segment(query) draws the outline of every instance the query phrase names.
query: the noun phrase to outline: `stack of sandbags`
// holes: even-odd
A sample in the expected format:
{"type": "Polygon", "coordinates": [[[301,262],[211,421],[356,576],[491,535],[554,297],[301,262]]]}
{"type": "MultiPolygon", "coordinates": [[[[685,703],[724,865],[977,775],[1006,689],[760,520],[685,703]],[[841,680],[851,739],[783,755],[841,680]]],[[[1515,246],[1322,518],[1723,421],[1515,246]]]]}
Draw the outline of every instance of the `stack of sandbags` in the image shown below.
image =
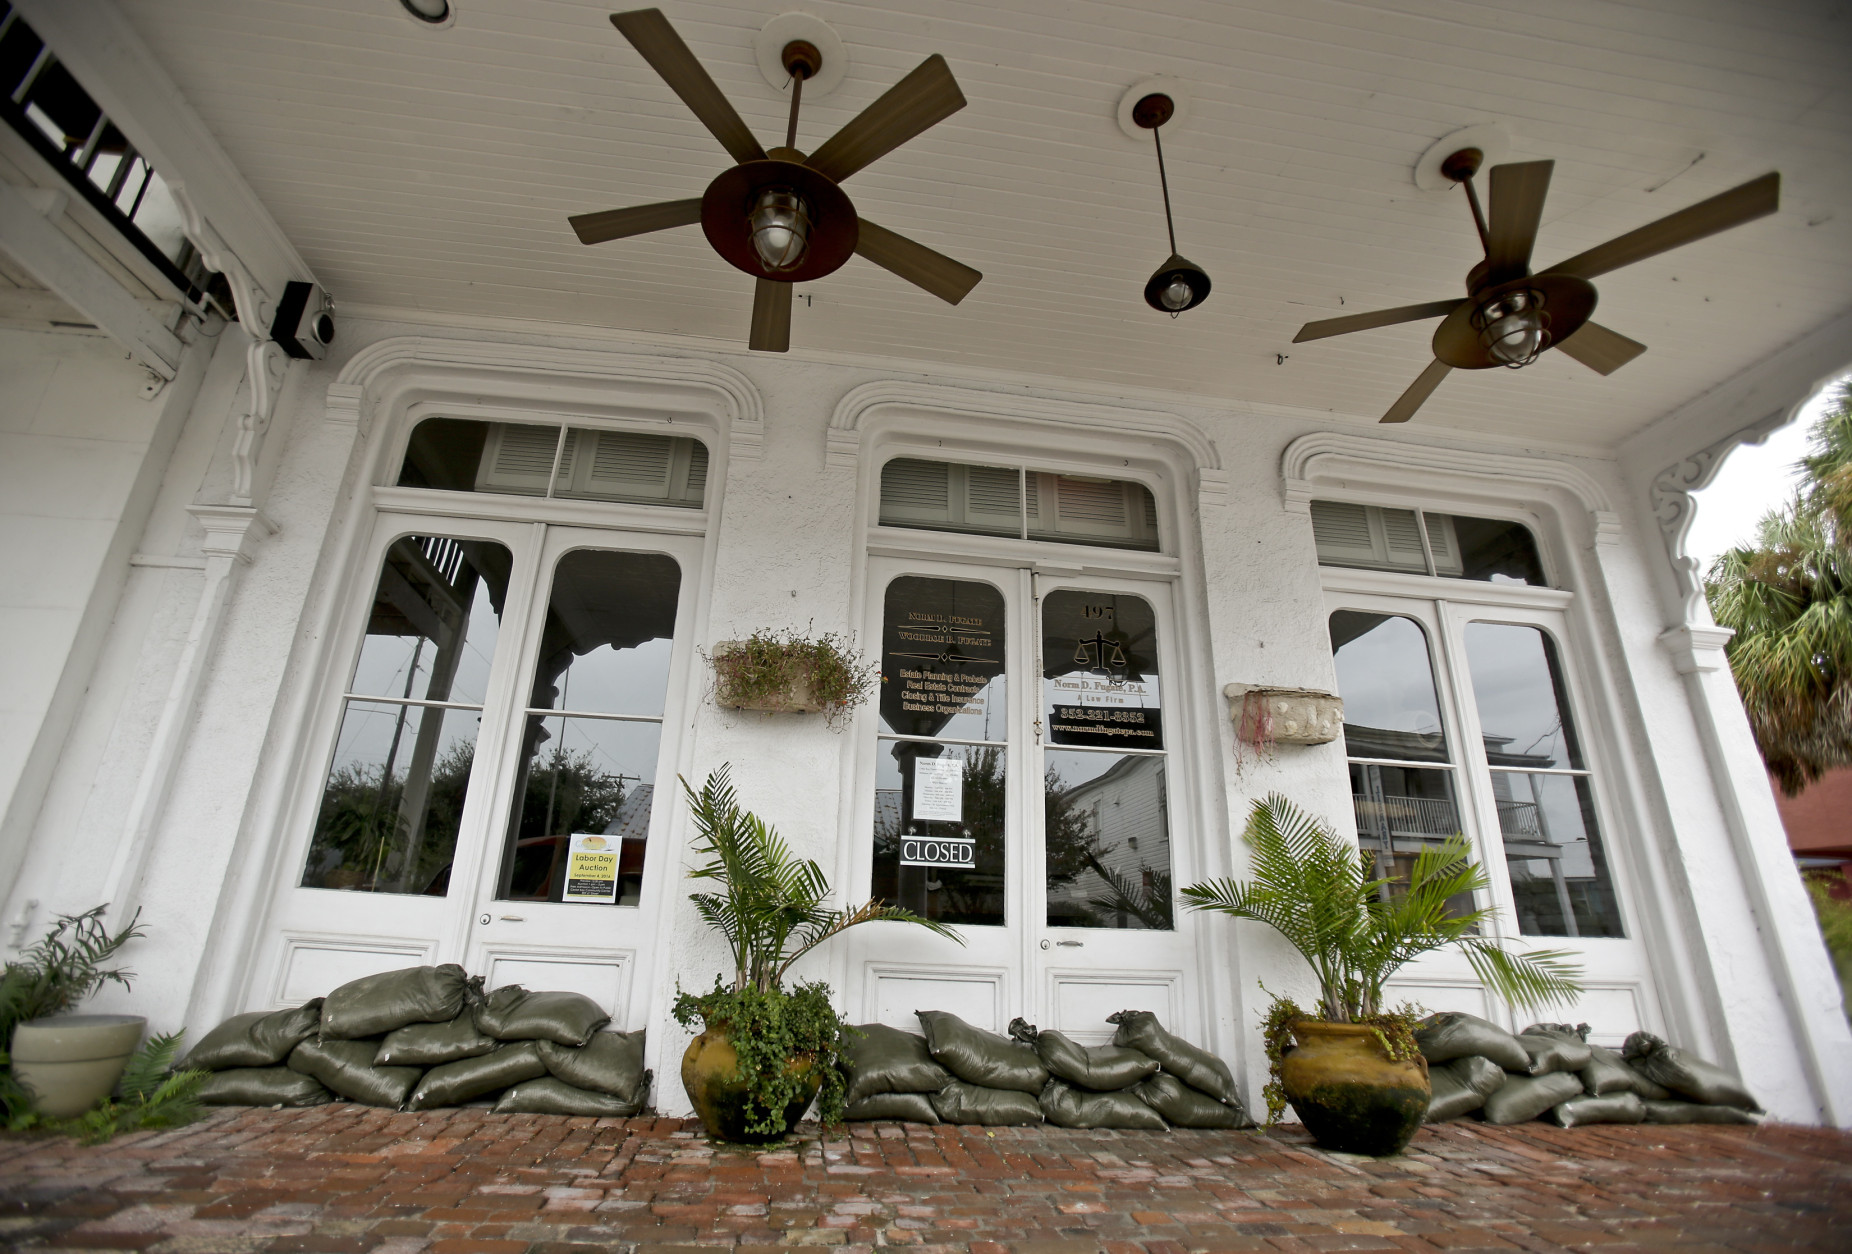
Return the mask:
{"type": "Polygon", "coordinates": [[[971,1025],[949,1012],[917,1011],[930,1056],[954,1077],[931,1100],[939,1120],[950,1124],[1009,1126],[1041,1123],[1044,1117],[1038,1098],[1051,1076],[1032,1047],[971,1025]]]}
{"type": "Polygon", "coordinates": [[[839,1064],[845,1080],[845,1120],[899,1120],[931,1124],[940,1122],[931,1099],[955,1079],[952,1074],[933,1059],[922,1036],[878,1023],[852,1027],[848,1043],[839,1051],[839,1064]]]}
{"type": "Polygon", "coordinates": [[[516,985],[485,996],[459,965],[445,964],[366,976],[296,1010],[238,1016],[210,1032],[187,1057],[186,1065],[212,1071],[201,1094],[207,1104],[313,1105],[340,1097],[369,1105],[418,1111],[496,1097],[497,1111],[628,1117],[642,1109],[650,1078],[643,1065],[644,1033],[600,1032],[610,1018],[596,1003],[577,993],[528,991],[516,985]]]}
{"type": "Polygon", "coordinates": [[[1538,1023],[1515,1035],[1479,1017],[1457,1012],[1433,1014],[1416,1026],[1415,1040],[1429,1066],[1432,1094],[1426,1122],[1434,1123],[1478,1112],[1488,1124],[1509,1125],[1547,1116],[1564,1128],[1597,1123],[1681,1122],[1754,1122],[1755,1101],[1734,1077],[1643,1032],[1628,1038],[1625,1055],[1587,1044],[1588,1025],[1538,1023]],[[1674,1079],[1679,1087],[1662,1084],[1657,1073],[1674,1079]]]}

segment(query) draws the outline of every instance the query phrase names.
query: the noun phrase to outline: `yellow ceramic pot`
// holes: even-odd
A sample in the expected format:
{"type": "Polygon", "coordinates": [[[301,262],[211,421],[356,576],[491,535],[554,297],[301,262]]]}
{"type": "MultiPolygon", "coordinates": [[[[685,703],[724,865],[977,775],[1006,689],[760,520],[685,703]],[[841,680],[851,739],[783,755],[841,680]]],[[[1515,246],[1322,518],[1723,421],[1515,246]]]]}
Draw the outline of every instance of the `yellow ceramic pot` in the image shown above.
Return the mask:
{"type": "Polygon", "coordinates": [[[726,1033],[726,1025],[710,1025],[688,1045],[682,1063],[682,1079],[686,1093],[710,1136],[725,1141],[759,1144],[780,1140],[802,1117],[821,1086],[821,1075],[816,1073],[813,1056],[805,1055],[793,1058],[788,1065],[789,1072],[800,1077],[804,1085],[800,1098],[786,1107],[778,1130],[768,1133],[748,1132],[746,1107],[747,1083],[738,1074],[738,1054],[726,1033]]]}
{"type": "Polygon", "coordinates": [[[1338,1151],[1383,1156],[1399,1153],[1422,1124],[1431,1095],[1426,1061],[1418,1055],[1407,1061],[1390,1060],[1376,1031],[1369,1026],[1300,1019],[1291,1025],[1296,1045],[1284,1053],[1280,1069],[1280,1081],[1297,1115],[1322,1146],[1338,1151]]]}

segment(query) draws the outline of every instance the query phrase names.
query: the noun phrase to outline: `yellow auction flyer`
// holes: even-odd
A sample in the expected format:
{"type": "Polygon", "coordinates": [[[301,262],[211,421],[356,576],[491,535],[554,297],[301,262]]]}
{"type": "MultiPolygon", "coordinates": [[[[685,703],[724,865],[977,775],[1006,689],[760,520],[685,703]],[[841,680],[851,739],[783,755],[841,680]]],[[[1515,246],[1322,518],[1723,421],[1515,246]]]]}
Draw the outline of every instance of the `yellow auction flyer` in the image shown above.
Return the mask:
{"type": "Polygon", "coordinates": [[[570,837],[569,858],[562,900],[568,902],[597,902],[610,903],[616,901],[617,887],[619,838],[595,834],[574,833],[570,837]]]}

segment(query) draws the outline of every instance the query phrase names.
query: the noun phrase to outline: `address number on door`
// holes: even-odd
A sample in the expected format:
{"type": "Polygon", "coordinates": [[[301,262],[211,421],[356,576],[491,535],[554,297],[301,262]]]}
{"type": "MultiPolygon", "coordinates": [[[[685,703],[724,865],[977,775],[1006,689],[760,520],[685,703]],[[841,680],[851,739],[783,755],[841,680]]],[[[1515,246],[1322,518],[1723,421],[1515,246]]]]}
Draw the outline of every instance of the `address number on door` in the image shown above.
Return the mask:
{"type": "Polygon", "coordinates": [[[973,869],[975,865],[974,854],[975,840],[908,838],[902,840],[899,863],[904,866],[973,869]]]}

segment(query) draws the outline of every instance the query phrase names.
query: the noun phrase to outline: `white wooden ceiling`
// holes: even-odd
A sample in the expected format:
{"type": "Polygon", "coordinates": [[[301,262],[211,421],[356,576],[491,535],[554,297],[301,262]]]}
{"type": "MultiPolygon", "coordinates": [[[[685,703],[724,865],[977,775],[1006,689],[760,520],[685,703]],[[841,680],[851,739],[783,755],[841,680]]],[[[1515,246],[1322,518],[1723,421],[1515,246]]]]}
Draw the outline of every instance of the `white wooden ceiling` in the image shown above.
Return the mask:
{"type": "MultiPolygon", "coordinates": [[[[871,355],[1376,418],[1427,363],[1431,323],[1291,346],[1304,320],[1455,295],[1479,250],[1461,193],[1418,191],[1412,165],[1431,142],[1465,125],[1495,121],[1511,134],[1511,158],[1557,161],[1536,260],[1542,266],[1775,168],[1784,176],[1781,214],[1602,278],[1598,320],[1651,346],[1647,354],[1607,380],[1554,353],[1524,371],[1454,372],[1416,421],[1559,445],[1604,447],[1852,306],[1852,5],[1824,0],[874,0],[663,0],[666,12],[764,143],[781,138],[787,99],[758,73],[751,42],[768,18],[795,7],[830,21],[850,50],[848,79],[805,109],[798,146],[809,150],[931,52],[946,55],[970,106],[848,182],[860,213],[984,270],[985,280],[954,309],[861,260],[799,291],[792,338],[797,353],[871,355]],[[1118,129],[1114,108],[1129,85],[1157,73],[1183,80],[1192,99],[1188,122],[1165,136],[1180,249],[1214,276],[1209,302],[1174,322],[1142,304],[1142,282],[1167,254],[1153,152],[1118,129]]],[[[625,328],[744,344],[752,281],[714,256],[696,227],[584,248],[565,225],[569,213],[698,195],[728,158],[611,26],[596,0],[456,0],[452,28],[420,29],[393,0],[119,0],[325,285],[345,304],[625,328]]]]}

